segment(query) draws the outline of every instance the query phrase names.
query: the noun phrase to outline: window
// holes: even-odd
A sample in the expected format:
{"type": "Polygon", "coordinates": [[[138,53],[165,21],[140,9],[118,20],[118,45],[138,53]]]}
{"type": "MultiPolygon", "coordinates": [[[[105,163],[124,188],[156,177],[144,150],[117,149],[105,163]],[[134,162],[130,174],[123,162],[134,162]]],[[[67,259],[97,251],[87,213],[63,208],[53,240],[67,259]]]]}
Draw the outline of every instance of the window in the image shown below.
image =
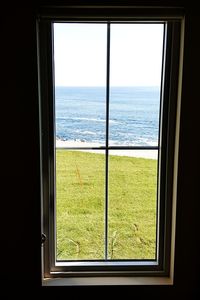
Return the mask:
{"type": "Polygon", "coordinates": [[[160,17],[148,17],[106,16],[90,18],[83,16],[60,17],[43,15],[38,23],[38,37],[40,104],[42,212],[42,231],[43,235],[42,252],[44,272],[44,278],[79,276],[134,276],[163,276],[170,277],[171,268],[170,263],[173,258],[173,241],[175,205],[175,187],[177,159],[178,131],[178,95],[179,69],[182,20],[179,15],[172,18],[160,17]]]}

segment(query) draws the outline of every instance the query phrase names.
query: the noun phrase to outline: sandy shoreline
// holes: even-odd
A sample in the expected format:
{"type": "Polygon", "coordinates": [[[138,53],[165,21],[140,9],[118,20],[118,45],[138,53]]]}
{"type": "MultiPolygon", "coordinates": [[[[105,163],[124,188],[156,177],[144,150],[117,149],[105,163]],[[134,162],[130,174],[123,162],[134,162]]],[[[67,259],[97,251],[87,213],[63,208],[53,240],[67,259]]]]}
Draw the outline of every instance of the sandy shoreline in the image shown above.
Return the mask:
{"type": "MultiPolygon", "coordinates": [[[[158,151],[156,150],[109,150],[109,154],[112,155],[123,156],[136,157],[152,159],[157,159],[157,155],[158,151]]],[[[98,147],[101,146],[97,143],[91,143],[76,141],[68,141],[56,140],[56,148],[61,148],[80,147],[98,147]]],[[[79,149],[78,151],[88,152],[95,153],[99,152],[97,153],[105,153],[105,151],[103,150],[81,150],[79,149]]]]}

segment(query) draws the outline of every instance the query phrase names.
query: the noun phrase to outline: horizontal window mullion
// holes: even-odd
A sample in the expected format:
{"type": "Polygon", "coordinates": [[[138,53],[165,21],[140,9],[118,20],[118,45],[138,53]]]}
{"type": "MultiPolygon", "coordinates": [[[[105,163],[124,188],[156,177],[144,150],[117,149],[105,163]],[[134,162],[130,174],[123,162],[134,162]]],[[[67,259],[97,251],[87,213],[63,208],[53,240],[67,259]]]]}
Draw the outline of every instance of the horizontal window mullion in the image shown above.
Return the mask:
{"type": "Polygon", "coordinates": [[[108,149],[111,150],[157,150],[160,148],[157,146],[109,146],[108,149]]]}
{"type": "Polygon", "coordinates": [[[100,147],[56,147],[56,149],[63,150],[159,150],[159,146],[107,146],[109,147],[104,146],[100,147]]]}
{"type": "Polygon", "coordinates": [[[56,150],[106,150],[106,147],[56,147],[56,150]]]}

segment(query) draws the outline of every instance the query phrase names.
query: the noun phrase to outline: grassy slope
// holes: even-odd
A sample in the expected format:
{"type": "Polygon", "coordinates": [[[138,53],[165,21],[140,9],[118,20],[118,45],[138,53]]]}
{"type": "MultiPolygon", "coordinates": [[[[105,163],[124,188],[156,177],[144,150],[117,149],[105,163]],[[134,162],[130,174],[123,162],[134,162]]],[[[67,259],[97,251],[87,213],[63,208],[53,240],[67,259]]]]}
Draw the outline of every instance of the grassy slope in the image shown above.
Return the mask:
{"type": "MultiPolygon", "coordinates": [[[[105,160],[104,155],[100,154],[86,153],[78,151],[71,151],[57,150],[56,178],[57,196],[57,259],[104,259],[104,198],[105,192],[104,188],[105,180],[104,176],[105,166],[105,160]]],[[[140,258],[152,259],[155,257],[156,221],[156,180],[157,164],[156,160],[116,156],[110,156],[109,169],[109,213],[108,242],[109,240],[108,253],[110,259],[142,259],[140,258]]]]}

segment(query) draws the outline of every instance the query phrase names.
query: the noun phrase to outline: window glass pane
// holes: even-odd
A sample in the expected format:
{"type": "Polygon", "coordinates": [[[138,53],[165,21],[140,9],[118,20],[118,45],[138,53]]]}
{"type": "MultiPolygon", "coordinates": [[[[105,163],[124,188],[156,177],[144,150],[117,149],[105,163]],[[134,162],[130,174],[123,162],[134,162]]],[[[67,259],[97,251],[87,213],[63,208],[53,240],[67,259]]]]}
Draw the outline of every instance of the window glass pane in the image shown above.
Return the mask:
{"type": "Polygon", "coordinates": [[[105,145],[105,108],[106,90],[105,86],[106,80],[106,37],[107,29],[105,24],[82,24],[56,23],[54,26],[54,54],[55,76],[55,106],[56,128],[56,143],[58,147],[81,147],[105,145]]]}
{"type": "Polygon", "coordinates": [[[81,151],[70,151],[61,149],[56,151],[56,219],[57,241],[57,260],[87,260],[104,259],[104,215],[105,175],[105,155],[101,152],[104,150],[99,150],[91,152],[81,151]]]}
{"type": "Polygon", "coordinates": [[[109,140],[110,145],[154,146],[158,144],[159,118],[160,102],[160,86],[161,80],[162,58],[163,36],[163,24],[111,24],[111,31],[110,66],[110,83],[111,87],[110,92],[110,131],[109,140]]]}
{"type": "Polygon", "coordinates": [[[54,26],[54,50],[55,84],[56,151],[56,219],[57,241],[57,260],[90,260],[103,259],[105,243],[104,238],[104,225],[105,177],[105,170],[104,153],[97,151],[95,153],[75,151],[57,150],[61,147],[90,147],[94,146],[105,145],[105,116],[106,49],[106,37],[107,29],[105,24],[80,24],[56,23],[54,26]]]}
{"type": "Polygon", "coordinates": [[[156,223],[157,201],[157,159],[155,159],[157,150],[145,150],[146,154],[137,149],[138,153],[136,158],[135,156],[135,150],[131,155],[130,151],[122,150],[113,150],[109,158],[109,202],[108,209],[109,219],[108,228],[109,236],[108,255],[109,259],[155,259],[156,253],[156,223]]]}
{"type": "MultiPolygon", "coordinates": [[[[103,24],[60,24],[54,24],[55,101],[56,157],[56,226],[57,260],[105,260],[105,190],[106,186],[105,176],[105,150],[71,150],[57,149],[63,147],[67,148],[105,146],[106,108],[106,52],[107,26],[103,24]]],[[[110,78],[109,145],[133,146],[158,146],[161,71],[162,59],[163,24],[111,24],[110,78]]],[[[109,150],[108,181],[108,259],[155,259],[156,251],[157,175],[157,151],[147,150],[132,150],[109,150]]]]}

